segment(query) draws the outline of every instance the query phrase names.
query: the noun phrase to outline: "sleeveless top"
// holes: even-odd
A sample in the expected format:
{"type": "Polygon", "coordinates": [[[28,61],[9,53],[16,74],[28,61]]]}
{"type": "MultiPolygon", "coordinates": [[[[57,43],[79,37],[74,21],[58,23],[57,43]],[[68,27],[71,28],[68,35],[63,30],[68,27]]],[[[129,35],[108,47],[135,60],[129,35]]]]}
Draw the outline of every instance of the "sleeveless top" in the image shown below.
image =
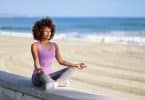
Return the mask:
{"type": "MultiPolygon", "coordinates": [[[[40,42],[39,40],[38,43],[38,56],[40,65],[46,75],[47,74],[52,73],[52,66],[55,56],[55,44],[52,42],[50,42],[51,49],[49,50],[43,47],[41,43],[40,42]]],[[[37,72],[34,68],[33,74],[37,73],[37,72]]]]}

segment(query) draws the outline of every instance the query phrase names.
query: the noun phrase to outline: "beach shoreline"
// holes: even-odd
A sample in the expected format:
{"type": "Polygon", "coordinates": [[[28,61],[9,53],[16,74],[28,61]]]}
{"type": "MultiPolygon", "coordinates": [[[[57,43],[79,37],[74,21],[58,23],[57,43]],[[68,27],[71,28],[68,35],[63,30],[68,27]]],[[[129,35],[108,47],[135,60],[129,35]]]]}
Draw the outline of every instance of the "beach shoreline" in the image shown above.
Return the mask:
{"type": "MultiPolygon", "coordinates": [[[[132,99],[132,98],[136,99],[141,98],[141,99],[145,98],[145,94],[144,96],[145,91],[143,90],[145,86],[145,67],[144,69],[145,63],[144,64],[145,58],[145,46],[133,45],[125,44],[110,44],[90,42],[70,40],[68,39],[56,39],[52,41],[55,41],[60,46],[61,52],[64,58],[67,60],[75,63],[82,62],[87,63],[85,64],[89,66],[85,70],[79,71],[77,71],[75,75],[72,77],[71,82],[71,86],[78,89],[91,93],[98,94],[108,95],[121,97],[124,96],[128,99],[132,99]],[[140,85],[142,85],[142,90],[140,86],[140,85]]],[[[31,37],[24,37],[8,36],[0,35],[0,70],[28,77],[32,77],[31,76],[33,69],[33,61],[30,48],[31,48],[31,43],[34,42],[33,38],[31,37]]],[[[63,68],[63,66],[61,66],[55,61],[56,62],[52,65],[54,66],[54,70],[57,70],[63,68]]]]}

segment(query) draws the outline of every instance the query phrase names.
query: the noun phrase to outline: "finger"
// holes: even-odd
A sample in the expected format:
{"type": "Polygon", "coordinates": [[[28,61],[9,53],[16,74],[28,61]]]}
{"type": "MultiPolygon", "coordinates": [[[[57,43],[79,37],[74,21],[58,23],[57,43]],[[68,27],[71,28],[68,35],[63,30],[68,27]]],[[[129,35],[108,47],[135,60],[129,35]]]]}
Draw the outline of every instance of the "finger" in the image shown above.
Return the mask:
{"type": "Polygon", "coordinates": [[[80,65],[79,68],[81,71],[83,69],[80,65]]]}
{"type": "Polygon", "coordinates": [[[76,66],[77,69],[80,69],[79,66],[76,66]]]}
{"type": "Polygon", "coordinates": [[[88,66],[84,65],[84,69],[85,68],[88,66]]]}
{"type": "Polygon", "coordinates": [[[88,66],[85,65],[80,66],[84,68],[88,66]]]}
{"type": "Polygon", "coordinates": [[[79,67],[81,71],[83,69],[80,65],[79,67]]]}
{"type": "Polygon", "coordinates": [[[84,65],[84,63],[80,63],[80,65],[84,65]]]}
{"type": "Polygon", "coordinates": [[[81,66],[79,67],[82,69],[85,67],[81,66]]]}

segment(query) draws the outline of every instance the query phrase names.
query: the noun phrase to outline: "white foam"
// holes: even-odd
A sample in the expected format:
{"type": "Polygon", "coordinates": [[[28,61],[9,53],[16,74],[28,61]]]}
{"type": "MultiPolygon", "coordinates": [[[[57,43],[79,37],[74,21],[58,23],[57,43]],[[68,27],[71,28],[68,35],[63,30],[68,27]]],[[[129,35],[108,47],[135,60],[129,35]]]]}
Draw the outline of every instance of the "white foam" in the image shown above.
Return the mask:
{"type": "Polygon", "coordinates": [[[6,35],[10,36],[23,37],[32,37],[32,34],[28,32],[14,32],[4,31],[0,31],[0,35],[6,35]]]}
{"type": "Polygon", "coordinates": [[[128,44],[143,45],[145,45],[145,31],[134,32],[128,31],[130,32],[116,31],[116,32],[114,31],[113,32],[103,33],[105,34],[101,33],[97,34],[99,35],[95,34],[87,34],[82,37],[84,39],[87,41],[94,42],[109,43],[115,43],[128,44]]]}
{"type": "Polygon", "coordinates": [[[141,37],[137,36],[136,37],[122,36],[118,37],[120,36],[102,36],[88,35],[89,36],[84,36],[84,39],[93,42],[91,41],[95,42],[108,43],[115,43],[128,44],[143,45],[145,45],[145,37],[141,37]]]}
{"type": "MultiPolygon", "coordinates": [[[[137,34],[137,32],[126,32],[112,31],[114,32],[102,33],[89,33],[81,34],[76,32],[64,33],[55,33],[56,35],[55,34],[54,39],[68,39],[78,41],[92,42],[105,43],[114,43],[129,44],[141,45],[145,45],[145,34],[144,36],[145,32],[143,31],[142,30],[141,35],[137,34]]],[[[11,36],[24,37],[32,37],[32,33],[20,32],[12,32],[0,31],[0,35],[7,35],[11,36]]]]}

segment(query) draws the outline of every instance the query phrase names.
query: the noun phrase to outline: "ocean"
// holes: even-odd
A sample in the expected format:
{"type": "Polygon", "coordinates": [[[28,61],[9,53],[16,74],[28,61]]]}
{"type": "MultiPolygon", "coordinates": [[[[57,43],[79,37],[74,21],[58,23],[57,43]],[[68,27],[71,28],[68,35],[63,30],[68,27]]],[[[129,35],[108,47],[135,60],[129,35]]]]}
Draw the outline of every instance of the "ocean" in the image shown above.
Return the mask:
{"type": "MultiPolygon", "coordinates": [[[[88,18],[80,17],[76,18],[58,17],[53,17],[52,19],[54,23],[56,26],[56,31],[54,39],[55,38],[63,38],[86,41],[89,42],[98,42],[113,43],[132,44],[141,45],[145,45],[145,18],[88,18]]],[[[0,35],[10,35],[28,37],[32,37],[32,27],[35,22],[36,21],[42,18],[40,17],[14,17],[10,18],[0,18],[0,35]]]]}

